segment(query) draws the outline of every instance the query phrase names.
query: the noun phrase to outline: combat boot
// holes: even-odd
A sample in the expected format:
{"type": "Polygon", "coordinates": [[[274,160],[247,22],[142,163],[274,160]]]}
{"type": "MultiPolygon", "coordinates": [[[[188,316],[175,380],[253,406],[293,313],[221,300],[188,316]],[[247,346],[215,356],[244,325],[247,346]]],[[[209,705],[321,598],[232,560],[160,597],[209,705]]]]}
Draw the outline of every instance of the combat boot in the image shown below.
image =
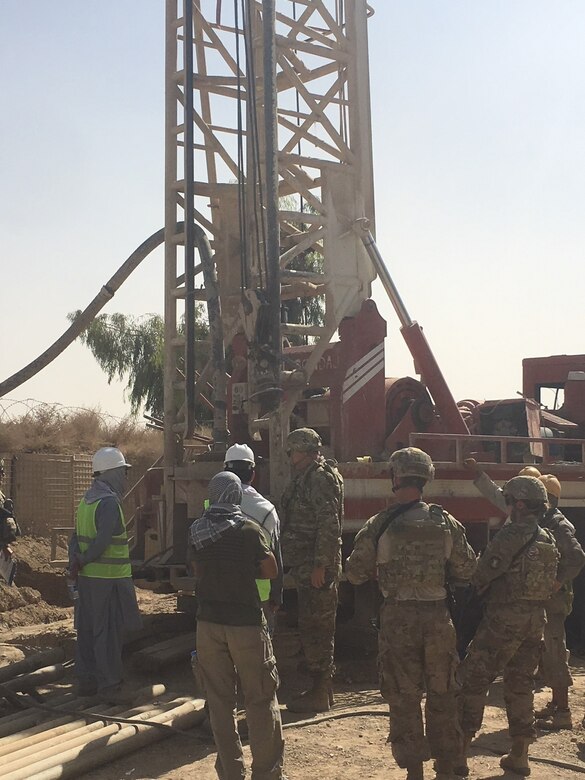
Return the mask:
{"type": "Polygon", "coordinates": [[[406,780],[424,780],[424,775],[423,762],[418,762],[420,763],[413,764],[406,767],[407,771],[406,780]]]}
{"type": "Polygon", "coordinates": [[[510,752],[501,758],[500,765],[502,768],[523,776],[528,776],[531,771],[528,760],[528,749],[533,740],[525,737],[513,737],[512,744],[510,752]]]}
{"type": "Polygon", "coordinates": [[[537,727],[545,731],[550,731],[571,730],[573,725],[572,722],[572,718],[570,709],[561,709],[557,708],[551,715],[543,719],[538,719],[536,723],[537,727]]]}
{"type": "Polygon", "coordinates": [[[331,686],[331,678],[329,673],[321,673],[313,676],[313,684],[310,689],[302,693],[287,704],[287,709],[292,712],[325,712],[329,710],[332,702],[333,696],[331,686]]]}

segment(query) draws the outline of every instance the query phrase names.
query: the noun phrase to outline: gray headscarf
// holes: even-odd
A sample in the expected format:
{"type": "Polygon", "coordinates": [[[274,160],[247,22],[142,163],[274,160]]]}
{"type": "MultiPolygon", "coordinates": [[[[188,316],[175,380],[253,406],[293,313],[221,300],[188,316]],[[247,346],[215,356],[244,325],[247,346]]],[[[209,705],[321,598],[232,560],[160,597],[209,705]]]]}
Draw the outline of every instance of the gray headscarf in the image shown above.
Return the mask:
{"type": "Polygon", "coordinates": [[[243,497],[241,482],[238,476],[231,472],[223,471],[214,476],[209,483],[208,490],[210,505],[199,519],[194,521],[190,528],[190,541],[198,551],[212,544],[220,539],[226,532],[243,524],[246,519],[241,510],[240,505],[243,497]]]}
{"type": "Polygon", "coordinates": [[[237,508],[238,512],[242,499],[243,493],[240,479],[236,474],[226,471],[222,471],[215,475],[210,481],[208,487],[208,492],[210,504],[210,508],[214,506],[237,508]]]}

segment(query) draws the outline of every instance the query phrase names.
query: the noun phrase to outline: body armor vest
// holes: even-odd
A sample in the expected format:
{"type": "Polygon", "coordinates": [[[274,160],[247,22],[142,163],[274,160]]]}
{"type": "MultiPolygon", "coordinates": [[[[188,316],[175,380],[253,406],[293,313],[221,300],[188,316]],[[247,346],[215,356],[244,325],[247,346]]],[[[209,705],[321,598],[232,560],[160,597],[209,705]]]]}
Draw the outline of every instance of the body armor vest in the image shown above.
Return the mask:
{"type": "Polygon", "coordinates": [[[439,505],[421,505],[394,519],[380,538],[377,549],[377,571],[379,587],[385,597],[399,597],[402,589],[411,589],[415,587],[430,591],[440,592],[445,587],[445,566],[448,555],[448,547],[451,540],[449,527],[442,509],[439,505]]]}
{"type": "Polygon", "coordinates": [[[548,530],[540,528],[536,538],[511,565],[505,574],[492,582],[489,593],[489,601],[509,602],[521,600],[532,601],[544,601],[550,598],[556,577],[559,555],[553,536],[548,530]]]}

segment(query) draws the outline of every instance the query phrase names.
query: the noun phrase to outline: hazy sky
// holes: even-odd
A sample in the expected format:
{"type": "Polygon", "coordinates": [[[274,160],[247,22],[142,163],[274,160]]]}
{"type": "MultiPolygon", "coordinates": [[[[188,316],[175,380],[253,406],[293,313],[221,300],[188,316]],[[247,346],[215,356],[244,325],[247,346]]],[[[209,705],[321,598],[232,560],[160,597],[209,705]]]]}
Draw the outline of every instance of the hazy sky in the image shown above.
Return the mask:
{"type": "MultiPolygon", "coordinates": [[[[521,358],[527,356],[584,352],[582,295],[585,288],[585,98],[585,2],[577,0],[371,0],[376,12],[369,27],[378,243],[411,316],[421,323],[456,398],[512,397],[521,387],[521,358]]],[[[24,14],[21,0],[2,0],[0,7],[0,61],[2,110],[0,114],[0,248],[2,267],[1,379],[35,358],[66,328],[66,313],[86,306],[130,252],[163,224],[164,80],[164,0],[30,1],[24,14]]],[[[93,407],[118,415],[126,412],[121,385],[110,385],[86,348],[75,344],[42,373],[9,396],[93,407]]],[[[161,251],[145,262],[104,311],[140,314],[163,310],[163,268],[161,251]]],[[[379,291],[375,296],[388,322],[387,376],[413,375],[412,361],[402,343],[396,318],[379,291]]]]}

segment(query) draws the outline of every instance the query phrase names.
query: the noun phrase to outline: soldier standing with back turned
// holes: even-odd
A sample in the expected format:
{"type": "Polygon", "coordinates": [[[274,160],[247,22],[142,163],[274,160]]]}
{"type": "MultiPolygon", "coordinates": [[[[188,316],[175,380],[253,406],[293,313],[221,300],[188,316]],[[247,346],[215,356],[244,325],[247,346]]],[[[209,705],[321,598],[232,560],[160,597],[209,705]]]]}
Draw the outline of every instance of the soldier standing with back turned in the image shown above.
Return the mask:
{"type": "MultiPolygon", "coordinates": [[[[569,689],[573,682],[569,667],[566,643],[565,622],[572,610],[573,600],[572,582],[585,564],[585,553],[575,535],[575,528],[558,508],[561,492],[561,484],[553,474],[542,474],[534,466],[527,466],[520,471],[518,476],[535,476],[542,482],[547,493],[548,509],[539,524],[552,533],[560,555],[554,592],[546,605],[546,618],[541,666],[544,683],[552,689],[552,699],[534,715],[539,719],[537,725],[544,730],[572,729],[572,718],[569,706],[569,689]]],[[[474,483],[481,493],[493,504],[508,514],[510,507],[506,506],[503,490],[494,483],[473,458],[465,460],[465,467],[474,474],[474,483]]]]}
{"type": "Polygon", "coordinates": [[[389,702],[390,726],[389,740],[396,763],[407,771],[406,780],[423,780],[423,762],[434,756],[437,780],[452,780],[453,762],[460,744],[454,676],[458,661],[455,631],[446,602],[446,584],[468,582],[475,569],[477,557],[467,541],[463,526],[438,505],[429,505],[422,500],[423,487],[434,478],[434,466],[428,454],[419,449],[410,447],[394,452],[390,459],[393,490],[398,503],[370,519],[357,535],[346,568],[348,580],[357,585],[376,578],[385,601],[380,612],[379,652],[378,663],[382,696],[389,702]],[[426,690],[426,741],[420,702],[426,690]]]}
{"type": "Polygon", "coordinates": [[[298,596],[298,627],[307,669],[313,680],[312,687],[289,703],[288,709],[295,712],[318,712],[328,710],[333,702],[332,688],[334,639],[339,580],[341,572],[341,536],[343,517],[343,480],[337,469],[320,454],[321,440],[318,434],[310,428],[300,428],[288,434],[287,449],[291,465],[291,479],[281,498],[282,522],[281,542],[284,562],[294,579],[298,596]]]}
{"type": "Polygon", "coordinates": [[[539,660],[545,620],[545,606],[553,591],[557,572],[558,552],[551,533],[539,526],[547,509],[547,493],[539,478],[518,475],[504,484],[503,493],[507,506],[511,508],[510,520],[490,543],[480,558],[472,583],[480,595],[484,593],[485,613],[457,675],[462,685],[460,713],[460,722],[464,737],[463,756],[457,768],[459,774],[467,774],[466,752],[474,736],[481,726],[489,686],[498,675],[503,673],[504,697],[512,745],[510,752],[500,760],[501,767],[522,775],[529,775],[528,747],[536,738],[534,712],[534,676],[539,660]]]}

